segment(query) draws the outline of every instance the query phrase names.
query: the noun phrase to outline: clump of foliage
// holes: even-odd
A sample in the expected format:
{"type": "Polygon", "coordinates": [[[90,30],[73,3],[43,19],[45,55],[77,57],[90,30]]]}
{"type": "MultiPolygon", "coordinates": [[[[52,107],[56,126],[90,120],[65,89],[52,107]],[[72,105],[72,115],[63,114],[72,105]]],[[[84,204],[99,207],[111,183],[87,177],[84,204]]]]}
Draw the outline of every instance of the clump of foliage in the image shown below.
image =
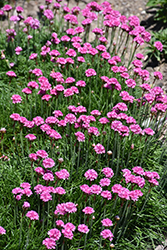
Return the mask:
{"type": "Polygon", "coordinates": [[[167,7],[167,0],[149,0],[146,6],[150,7],[150,9],[155,8],[156,8],[156,11],[155,20],[160,21],[162,21],[165,25],[167,22],[167,17],[166,13],[167,7]]]}

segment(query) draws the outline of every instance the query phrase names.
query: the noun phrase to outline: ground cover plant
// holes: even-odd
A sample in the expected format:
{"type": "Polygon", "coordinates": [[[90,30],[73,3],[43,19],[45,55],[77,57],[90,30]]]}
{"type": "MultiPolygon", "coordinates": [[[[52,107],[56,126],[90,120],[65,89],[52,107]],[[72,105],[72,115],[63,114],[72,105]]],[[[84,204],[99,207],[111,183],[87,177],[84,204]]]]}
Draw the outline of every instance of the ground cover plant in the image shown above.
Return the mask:
{"type": "MultiPolygon", "coordinates": [[[[5,32],[1,31],[0,89],[1,151],[0,214],[0,249],[111,249],[146,249],[145,242],[149,237],[153,248],[158,241],[163,240],[162,232],[165,228],[165,199],[161,196],[166,186],[164,178],[166,174],[165,166],[166,160],[166,119],[167,97],[161,88],[156,85],[156,79],[162,79],[162,74],[154,71],[154,82],[149,83],[149,72],[143,68],[144,55],[137,52],[141,45],[150,41],[151,36],[140,24],[139,19],[135,16],[128,17],[123,16],[117,11],[112,9],[109,3],[105,2],[101,5],[95,2],[90,2],[82,11],[77,5],[71,9],[62,1],[56,1],[46,0],[46,6],[40,6],[40,20],[30,17],[23,20],[22,15],[23,10],[20,6],[16,7],[17,16],[10,16],[11,6],[5,4],[0,13],[8,18],[8,27],[5,32]],[[78,16],[82,15],[80,24],[78,16]],[[159,210],[158,217],[154,212],[159,210]]],[[[155,51],[162,51],[163,45],[157,40],[154,45],[155,51]]]]}
{"type": "Polygon", "coordinates": [[[161,62],[164,58],[166,61],[167,55],[166,49],[167,47],[167,41],[166,36],[167,32],[167,28],[166,24],[167,20],[166,12],[167,6],[167,1],[165,0],[149,0],[146,5],[147,6],[149,11],[152,10],[153,10],[153,19],[155,22],[159,27],[157,31],[154,26],[154,31],[151,32],[152,36],[151,41],[150,39],[149,45],[146,49],[148,56],[149,54],[148,61],[151,59],[157,60],[157,62],[161,62]],[[154,44],[157,40],[161,42],[163,45],[162,53],[159,52],[154,50],[154,44]]]}

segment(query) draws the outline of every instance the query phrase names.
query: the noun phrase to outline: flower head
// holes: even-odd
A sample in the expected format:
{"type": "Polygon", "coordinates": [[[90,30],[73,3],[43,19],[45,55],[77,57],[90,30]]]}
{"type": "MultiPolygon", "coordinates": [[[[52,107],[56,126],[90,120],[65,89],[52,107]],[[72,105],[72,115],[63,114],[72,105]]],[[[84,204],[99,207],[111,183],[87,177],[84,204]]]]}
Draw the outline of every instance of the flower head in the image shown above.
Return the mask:
{"type": "Polygon", "coordinates": [[[0,235],[5,234],[6,234],[6,230],[1,226],[0,227],[0,235]]]}
{"type": "Polygon", "coordinates": [[[27,212],[26,216],[29,218],[31,219],[29,220],[39,220],[39,216],[38,213],[32,210],[28,212],[27,212]]]}

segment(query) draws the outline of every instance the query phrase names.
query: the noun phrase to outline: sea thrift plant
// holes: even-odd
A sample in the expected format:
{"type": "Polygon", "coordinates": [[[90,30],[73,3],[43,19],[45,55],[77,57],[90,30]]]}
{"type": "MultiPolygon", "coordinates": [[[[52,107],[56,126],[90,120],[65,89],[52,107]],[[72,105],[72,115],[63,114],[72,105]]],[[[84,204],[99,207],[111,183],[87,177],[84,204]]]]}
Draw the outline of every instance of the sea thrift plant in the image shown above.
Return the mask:
{"type": "MultiPolygon", "coordinates": [[[[150,82],[150,74],[144,67],[144,55],[140,53],[140,47],[149,42],[151,35],[141,26],[137,16],[124,17],[119,11],[113,10],[111,4],[106,1],[101,4],[96,1],[88,3],[82,11],[78,5],[72,8],[63,1],[56,1],[46,0],[44,5],[39,7],[39,20],[30,16],[23,19],[20,14],[24,11],[20,6],[16,7],[16,16],[8,19],[13,28],[6,30],[2,36],[3,40],[1,54],[1,78],[3,86],[3,93],[0,97],[3,102],[0,106],[2,126],[0,130],[2,173],[2,185],[1,200],[6,210],[3,210],[0,231],[3,249],[55,249],[59,250],[80,249],[109,249],[115,245],[120,250],[121,240],[125,241],[129,237],[129,232],[135,233],[137,228],[144,224],[142,219],[150,217],[146,207],[153,208],[154,195],[161,183],[161,178],[164,172],[161,164],[166,158],[166,141],[165,137],[166,123],[167,97],[162,88],[155,85],[158,79],[162,80],[162,74],[158,71],[153,73],[153,82],[150,82]],[[10,243],[6,240],[11,238],[10,243]]],[[[155,50],[162,51],[164,46],[159,41],[154,44],[155,50]]],[[[8,16],[11,9],[10,6],[3,6],[3,12],[8,16]]]]}

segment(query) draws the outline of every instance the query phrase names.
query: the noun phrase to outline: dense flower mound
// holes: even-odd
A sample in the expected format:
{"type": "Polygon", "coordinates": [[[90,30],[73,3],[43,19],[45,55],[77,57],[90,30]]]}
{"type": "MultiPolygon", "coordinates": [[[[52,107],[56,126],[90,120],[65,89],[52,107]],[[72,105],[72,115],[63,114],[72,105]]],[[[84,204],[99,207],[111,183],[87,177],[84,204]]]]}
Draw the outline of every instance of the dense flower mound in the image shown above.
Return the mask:
{"type": "MultiPolygon", "coordinates": [[[[109,249],[111,241],[116,242],[126,233],[128,220],[132,217],[134,224],[137,217],[144,210],[141,205],[154,187],[159,185],[159,174],[145,162],[156,148],[156,143],[162,135],[163,129],[163,118],[167,110],[167,97],[161,88],[155,85],[156,79],[162,79],[162,74],[154,71],[154,82],[150,84],[150,73],[143,68],[144,55],[137,51],[140,46],[150,41],[151,36],[140,24],[138,17],[134,16],[126,17],[113,10],[109,2],[105,1],[101,5],[96,2],[90,2],[82,11],[78,5],[70,9],[63,1],[57,0],[55,4],[50,0],[46,0],[46,6],[39,7],[42,18],[38,20],[28,16],[23,22],[20,14],[24,11],[19,5],[16,9],[17,15],[10,20],[17,24],[23,23],[23,30],[9,29],[5,31],[10,49],[20,38],[21,33],[26,42],[15,46],[12,60],[10,64],[14,71],[5,69],[4,77],[10,86],[15,86],[14,90],[9,99],[11,105],[13,109],[9,116],[10,129],[14,135],[13,142],[13,151],[25,165],[24,175],[20,179],[26,180],[11,190],[15,202],[16,224],[22,223],[20,227],[20,243],[22,238],[23,228],[27,221],[28,229],[34,232],[34,237],[40,238],[40,246],[49,249],[68,249],[77,248],[88,249],[90,242],[95,242],[95,249],[109,249]],[[22,61],[26,55],[26,69],[24,73],[20,68],[24,67],[22,61]],[[127,49],[131,51],[128,62],[126,58],[127,49]],[[80,24],[78,15],[82,15],[82,20],[80,24]],[[42,28],[45,32],[46,38],[41,33],[42,28]],[[43,235],[48,232],[48,236],[44,240],[43,235]],[[92,40],[88,41],[90,32],[92,40]],[[20,217],[22,222],[17,222],[20,217]]],[[[3,63],[9,56],[3,49],[1,58],[3,63]]],[[[154,48],[161,51],[164,47],[157,41],[154,48]]],[[[3,11],[9,13],[11,9],[9,5],[4,5],[3,11]]],[[[1,129],[2,141],[8,132],[1,129]]],[[[0,234],[5,234],[6,230],[0,226],[0,234]]],[[[29,244],[29,233],[25,244],[29,244]]]]}

